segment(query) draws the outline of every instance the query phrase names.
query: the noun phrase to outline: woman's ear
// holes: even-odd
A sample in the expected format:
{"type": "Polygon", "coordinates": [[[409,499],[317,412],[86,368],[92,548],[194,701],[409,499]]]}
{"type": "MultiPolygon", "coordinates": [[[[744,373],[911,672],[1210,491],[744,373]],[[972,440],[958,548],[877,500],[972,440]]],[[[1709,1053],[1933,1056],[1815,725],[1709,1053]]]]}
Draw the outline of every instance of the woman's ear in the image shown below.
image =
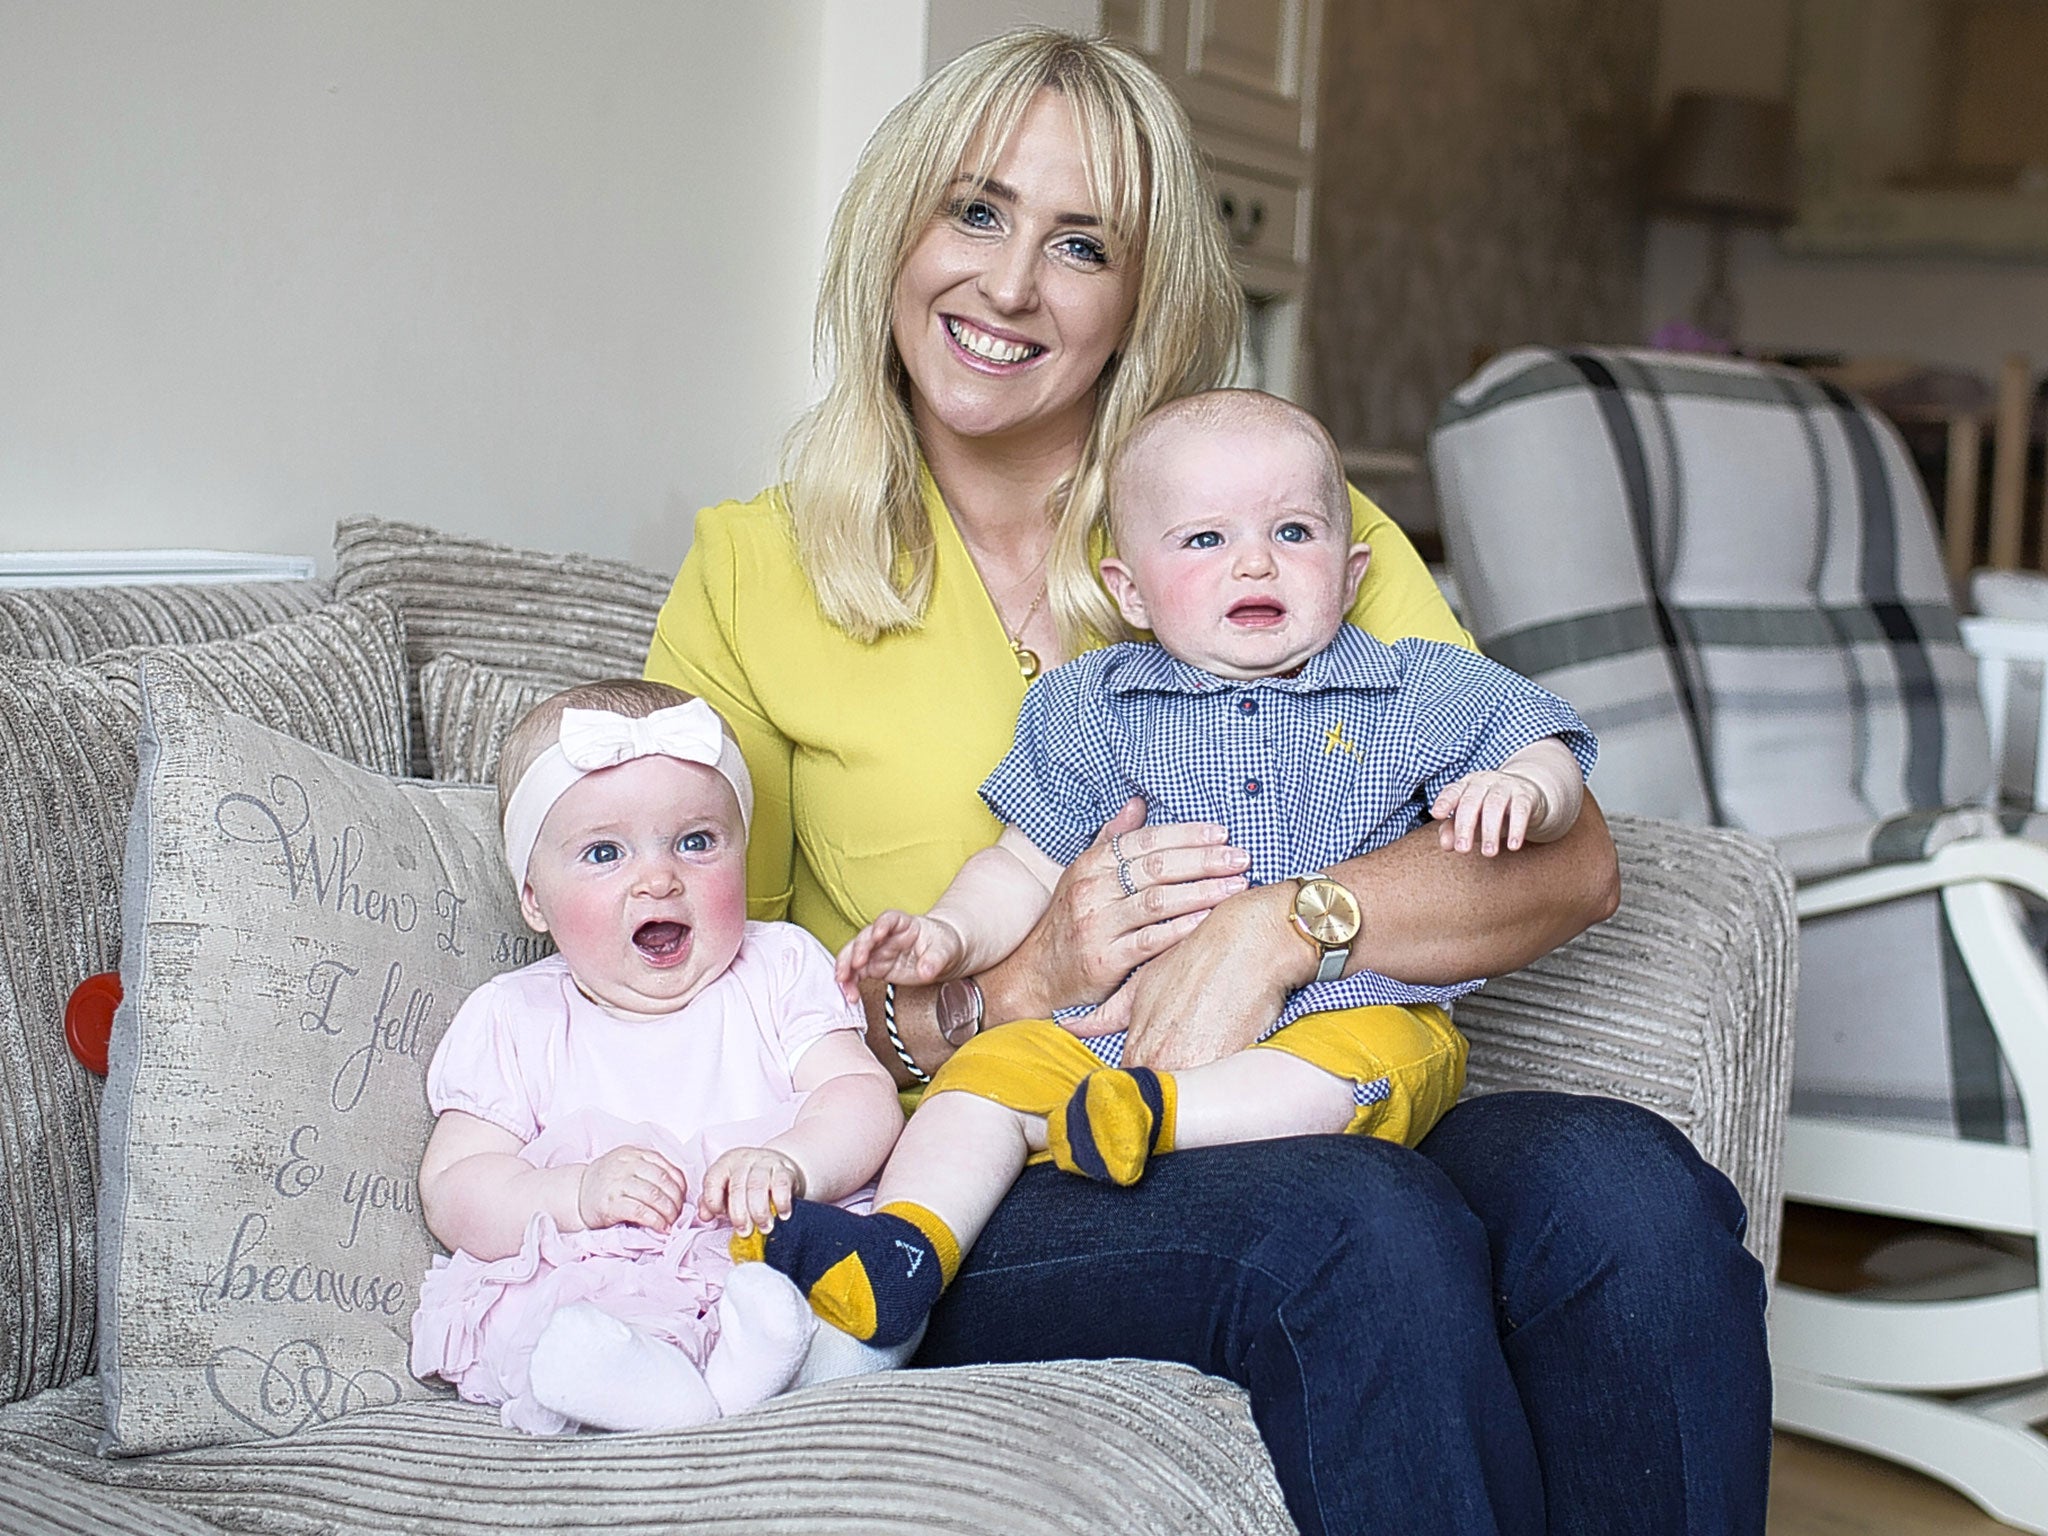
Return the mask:
{"type": "Polygon", "coordinates": [[[1107,557],[1101,561],[1099,567],[1104,583],[1127,624],[1138,631],[1151,629],[1144,601],[1126,565],[1117,557],[1107,557]]]}

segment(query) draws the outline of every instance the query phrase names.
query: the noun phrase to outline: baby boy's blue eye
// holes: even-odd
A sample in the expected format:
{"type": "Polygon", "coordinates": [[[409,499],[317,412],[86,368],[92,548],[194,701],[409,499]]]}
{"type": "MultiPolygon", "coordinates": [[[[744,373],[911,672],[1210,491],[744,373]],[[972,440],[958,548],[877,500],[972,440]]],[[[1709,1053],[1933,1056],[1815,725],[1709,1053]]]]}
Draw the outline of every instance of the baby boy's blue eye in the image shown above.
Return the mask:
{"type": "Polygon", "coordinates": [[[597,842],[585,849],[582,855],[583,862],[600,865],[610,864],[622,857],[622,851],[617,844],[610,842],[597,842]]]}
{"type": "Polygon", "coordinates": [[[1300,543],[1310,542],[1313,538],[1313,530],[1303,523],[1291,522],[1280,526],[1275,535],[1281,542],[1300,543]]]}
{"type": "Polygon", "coordinates": [[[1189,536],[1186,542],[1186,547],[1201,549],[1214,548],[1222,543],[1222,536],[1214,531],[1202,531],[1189,536]]]}

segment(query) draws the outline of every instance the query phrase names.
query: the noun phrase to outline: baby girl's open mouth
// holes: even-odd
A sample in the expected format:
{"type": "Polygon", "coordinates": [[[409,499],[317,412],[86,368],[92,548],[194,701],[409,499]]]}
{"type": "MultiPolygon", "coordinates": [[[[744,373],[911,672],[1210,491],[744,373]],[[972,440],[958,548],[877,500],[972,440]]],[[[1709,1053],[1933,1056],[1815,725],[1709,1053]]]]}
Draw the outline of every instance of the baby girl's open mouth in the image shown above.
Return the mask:
{"type": "Polygon", "coordinates": [[[1285,619],[1286,611],[1284,605],[1265,599],[1249,599],[1233,605],[1228,611],[1227,616],[1232,623],[1249,627],[1269,627],[1277,625],[1285,619]]]}
{"type": "Polygon", "coordinates": [[[675,921],[654,920],[643,923],[633,933],[633,944],[646,960],[658,966],[673,965],[686,954],[690,931],[687,925],[675,921]]]}

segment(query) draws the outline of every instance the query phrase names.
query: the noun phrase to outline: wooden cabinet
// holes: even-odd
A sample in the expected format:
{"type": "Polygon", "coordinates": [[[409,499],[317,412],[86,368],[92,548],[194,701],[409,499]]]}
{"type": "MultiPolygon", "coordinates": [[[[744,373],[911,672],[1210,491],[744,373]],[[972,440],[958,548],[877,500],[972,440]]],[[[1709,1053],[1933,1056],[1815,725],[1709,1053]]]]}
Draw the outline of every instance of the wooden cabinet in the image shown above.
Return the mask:
{"type": "Polygon", "coordinates": [[[1141,51],[1185,105],[1214,177],[1219,214],[1228,232],[1238,272],[1251,299],[1244,380],[1291,396],[1300,384],[1300,318],[1309,269],[1317,70],[1322,0],[1103,0],[1103,30],[1141,51]]]}

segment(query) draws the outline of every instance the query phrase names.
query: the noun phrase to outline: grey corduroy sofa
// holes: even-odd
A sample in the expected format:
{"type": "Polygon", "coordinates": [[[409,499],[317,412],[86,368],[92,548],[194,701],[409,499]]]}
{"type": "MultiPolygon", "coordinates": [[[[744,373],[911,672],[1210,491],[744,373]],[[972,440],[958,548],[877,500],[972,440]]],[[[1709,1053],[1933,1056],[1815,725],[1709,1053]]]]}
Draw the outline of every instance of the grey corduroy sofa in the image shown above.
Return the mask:
{"type": "MultiPolygon", "coordinates": [[[[741,1418],[674,1435],[534,1439],[500,1429],[494,1413],[442,1397],[361,1410],[289,1435],[136,1456],[104,1457],[95,1316],[99,1083],[53,1039],[71,985],[112,965],[120,943],[118,850],[134,773],[131,720],[138,644],[208,654],[209,684],[229,708],[285,671],[318,671],[340,692],[349,660],[298,653],[306,618],[348,598],[350,625],[387,606],[403,629],[412,719],[368,723],[420,769],[484,761],[519,688],[637,668],[663,582],[604,562],[539,555],[365,519],[339,529],[334,585],[0,593],[0,854],[0,1330],[0,1533],[652,1531],[1292,1532],[1241,1392],[1188,1369],[1124,1360],[901,1373],[830,1384],[789,1395],[741,1418]],[[475,664],[419,677],[421,664],[446,652],[475,664]]],[[[1778,1158],[1789,1075],[1794,956],[1790,882],[1766,847],[1740,834],[1617,817],[1624,901],[1613,921],[1459,1005],[1459,1022],[1472,1038],[1471,1092],[1530,1086],[1621,1095],[1662,1112],[1729,1174],[1750,1206],[1749,1245],[1770,1270],[1778,1237],[1778,1158]]],[[[313,719],[321,745],[375,764],[361,721],[326,722],[316,695],[274,707],[313,719]]]]}

